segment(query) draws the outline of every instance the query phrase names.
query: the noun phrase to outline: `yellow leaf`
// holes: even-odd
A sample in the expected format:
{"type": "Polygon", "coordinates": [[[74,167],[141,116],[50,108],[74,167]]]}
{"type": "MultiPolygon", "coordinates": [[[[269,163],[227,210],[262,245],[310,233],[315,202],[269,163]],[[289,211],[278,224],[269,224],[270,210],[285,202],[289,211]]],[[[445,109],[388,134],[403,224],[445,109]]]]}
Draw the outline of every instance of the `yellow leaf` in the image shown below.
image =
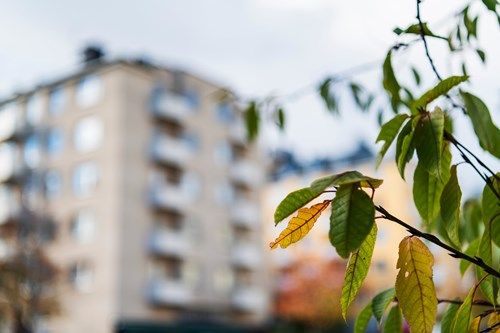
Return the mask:
{"type": "Polygon", "coordinates": [[[286,229],[285,228],[275,240],[275,241],[270,243],[271,249],[275,249],[280,245],[282,249],[287,247],[291,244],[297,242],[307,235],[308,232],[310,231],[321,214],[330,204],[332,200],[326,200],[321,203],[314,205],[309,208],[303,208],[299,209],[297,215],[291,219],[286,229]]]}
{"type": "Polygon", "coordinates": [[[478,333],[479,331],[481,321],[482,317],[480,316],[476,316],[472,321],[469,328],[469,333],[478,333]]]}
{"type": "MultiPolygon", "coordinates": [[[[496,325],[499,325],[500,321],[500,312],[497,312],[500,310],[497,310],[497,311],[490,314],[488,318],[487,327],[492,327],[496,325]]],[[[500,332],[500,327],[493,331],[496,333],[500,332]]]]}
{"type": "Polygon", "coordinates": [[[398,273],[395,286],[397,298],[403,313],[410,326],[412,333],[431,333],[436,320],[437,308],[437,299],[434,284],[432,278],[432,267],[434,263],[434,259],[431,253],[424,243],[416,237],[408,236],[403,239],[399,246],[399,257],[397,263],[398,273]]]}

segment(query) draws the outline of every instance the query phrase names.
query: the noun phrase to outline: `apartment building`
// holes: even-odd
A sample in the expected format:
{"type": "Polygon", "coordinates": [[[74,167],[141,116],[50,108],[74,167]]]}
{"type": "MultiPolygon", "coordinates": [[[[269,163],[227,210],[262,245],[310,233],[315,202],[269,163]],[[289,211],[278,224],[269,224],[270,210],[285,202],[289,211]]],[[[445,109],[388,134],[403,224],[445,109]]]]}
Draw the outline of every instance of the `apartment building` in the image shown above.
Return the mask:
{"type": "MultiPolygon", "coordinates": [[[[220,99],[220,86],[188,73],[157,66],[141,60],[104,60],[98,50],[88,48],[84,65],[73,74],[41,85],[0,102],[0,224],[16,223],[24,209],[51,217],[55,224],[46,245],[46,251],[61,271],[60,282],[57,286],[62,311],[60,315],[42,322],[48,332],[112,332],[127,325],[205,320],[241,325],[258,325],[268,317],[270,286],[264,254],[259,195],[266,175],[258,147],[247,145],[241,116],[232,103],[220,99]]],[[[0,255],[9,255],[8,242],[0,243],[0,255]]]]}

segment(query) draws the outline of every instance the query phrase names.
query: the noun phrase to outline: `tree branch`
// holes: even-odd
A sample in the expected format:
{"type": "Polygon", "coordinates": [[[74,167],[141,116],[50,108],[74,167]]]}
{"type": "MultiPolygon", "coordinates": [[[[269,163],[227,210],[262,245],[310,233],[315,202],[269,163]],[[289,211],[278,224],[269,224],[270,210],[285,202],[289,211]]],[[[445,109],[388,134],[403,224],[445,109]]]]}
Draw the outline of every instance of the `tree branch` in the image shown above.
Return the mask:
{"type": "Polygon", "coordinates": [[[468,261],[484,270],[487,273],[500,279],[500,272],[485,263],[481,258],[477,257],[472,257],[454,248],[443,242],[438,238],[431,234],[425,233],[415,228],[408,224],[391,214],[385,209],[380,205],[375,207],[376,211],[382,214],[385,219],[392,221],[406,228],[408,232],[417,237],[423,238],[448,251],[450,256],[468,261]]]}
{"type": "MultiPolygon", "coordinates": [[[[499,307],[500,305],[496,304],[493,304],[487,301],[483,300],[476,300],[472,302],[472,305],[480,306],[495,307],[499,307]]],[[[447,303],[456,304],[460,305],[464,303],[463,302],[462,300],[438,299],[438,303],[447,303]]]]}
{"type": "MultiPolygon", "coordinates": [[[[419,26],[420,36],[423,42],[426,56],[431,67],[438,80],[441,81],[443,80],[442,76],[439,73],[433,59],[430,54],[430,52],[425,34],[424,26],[423,22],[421,18],[420,9],[420,5],[422,0],[416,0],[416,9],[417,11],[416,16],[419,26]]],[[[461,105],[455,103],[449,94],[444,94],[446,98],[454,108],[460,108],[465,115],[466,113],[465,108],[461,105]]]]}

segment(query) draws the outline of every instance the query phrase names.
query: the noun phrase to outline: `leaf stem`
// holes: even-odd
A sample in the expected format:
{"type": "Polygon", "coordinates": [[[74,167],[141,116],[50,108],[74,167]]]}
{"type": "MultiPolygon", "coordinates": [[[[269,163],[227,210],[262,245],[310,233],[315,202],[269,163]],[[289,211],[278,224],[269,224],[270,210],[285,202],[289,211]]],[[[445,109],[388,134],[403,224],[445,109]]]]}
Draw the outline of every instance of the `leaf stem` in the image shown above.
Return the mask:
{"type": "MultiPolygon", "coordinates": [[[[476,300],[472,302],[472,305],[480,306],[495,307],[499,307],[500,305],[496,304],[493,304],[487,301],[483,300],[476,300]]],[[[442,299],[438,299],[438,303],[444,303],[459,304],[459,305],[463,304],[463,301],[461,300],[442,299]]]]}
{"type": "Polygon", "coordinates": [[[385,209],[380,205],[375,207],[376,211],[382,214],[385,219],[396,223],[406,228],[408,232],[417,237],[423,238],[448,251],[450,256],[468,261],[477,266],[481,268],[487,273],[500,279],[500,272],[485,263],[481,258],[477,257],[472,257],[450,246],[443,242],[436,236],[428,233],[423,232],[415,228],[391,214],[385,209]]]}

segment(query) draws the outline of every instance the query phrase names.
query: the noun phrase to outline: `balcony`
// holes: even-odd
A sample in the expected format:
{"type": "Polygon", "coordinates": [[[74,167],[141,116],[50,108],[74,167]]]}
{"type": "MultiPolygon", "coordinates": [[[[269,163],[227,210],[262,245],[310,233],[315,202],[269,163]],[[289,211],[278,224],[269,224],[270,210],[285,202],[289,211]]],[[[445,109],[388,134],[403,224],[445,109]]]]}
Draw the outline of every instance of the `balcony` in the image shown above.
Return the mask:
{"type": "Polygon", "coordinates": [[[232,306],[237,310],[244,312],[259,312],[267,307],[267,302],[265,293],[261,290],[257,288],[253,287],[242,287],[244,286],[234,289],[231,300],[232,306]]]}
{"type": "Polygon", "coordinates": [[[186,255],[190,249],[189,242],[186,236],[182,231],[172,230],[165,228],[156,228],[152,233],[150,237],[149,246],[151,252],[157,255],[165,256],[182,257],[186,255]]]}
{"type": "Polygon", "coordinates": [[[256,245],[248,244],[235,244],[232,250],[231,257],[232,264],[239,267],[249,269],[254,269],[258,267],[261,262],[261,258],[258,249],[256,245]]]}
{"type": "Polygon", "coordinates": [[[155,207],[169,210],[173,210],[179,212],[184,211],[188,207],[191,202],[190,196],[187,192],[185,188],[180,185],[167,183],[162,183],[154,184],[151,191],[150,198],[151,202],[155,207]]]}
{"type": "Polygon", "coordinates": [[[247,200],[238,200],[232,207],[231,214],[231,218],[234,224],[238,226],[249,228],[253,228],[259,224],[260,219],[259,210],[257,205],[247,200]]]}
{"type": "Polygon", "coordinates": [[[25,168],[22,157],[20,149],[15,145],[11,143],[4,143],[0,145],[0,182],[14,181],[20,178],[24,172],[25,168]]]}
{"type": "Polygon", "coordinates": [[[0,225],[4,224],[18,217],[21,211],[21,206],[20,202],[19,197],[14,194],[12,190],[4,186],[0,186],[0,225]]]}
{"type": "Polygon", "coordinates": [[[152,104],[152,110],[155,115],[165,120],[173,121],[179,123],[183,122],[186,118],[191,112],[191,107],[188,99],[184,96],[170,92],[166,92],[159,92],[153,97],[152,104]]]}
{"type": "Polygon", "coordinates": [[[155,305],[164,306],[176,306],[181,307],[189,305],[192,301],[193,297],[192,291],[188,287],[186,284],[181,281],[173,280],[166,278],[162,278],[151,281],[148,292],[149,301],[155,305]]]}
{"type": "Polygon", "coordinates": [[[263,178],[263,174],[257,163],[247,160],[243,159],[234,163],[231,167],[230,174],[231,178],[235,181],[249,187],[255,187],[262,184],[263,178]]]}
{"type": "Polygon", "coordinates": [[[21,137],[27,133],[29,126],[23,118],[20,112],[19,108],[13,105],[9,105],[0,110],[0,142],[21,137]]]}
{"type": "Polygon", "coordinates": [[[180,139],[176,138],[163,134],[158,134],[153,138],[152,153],[154,159],[160,162],[169,164],[169,163],[173,164],[177,166],[185,166],[191,157],[192,153],[187,143],[186,143],[180,139]]]}

